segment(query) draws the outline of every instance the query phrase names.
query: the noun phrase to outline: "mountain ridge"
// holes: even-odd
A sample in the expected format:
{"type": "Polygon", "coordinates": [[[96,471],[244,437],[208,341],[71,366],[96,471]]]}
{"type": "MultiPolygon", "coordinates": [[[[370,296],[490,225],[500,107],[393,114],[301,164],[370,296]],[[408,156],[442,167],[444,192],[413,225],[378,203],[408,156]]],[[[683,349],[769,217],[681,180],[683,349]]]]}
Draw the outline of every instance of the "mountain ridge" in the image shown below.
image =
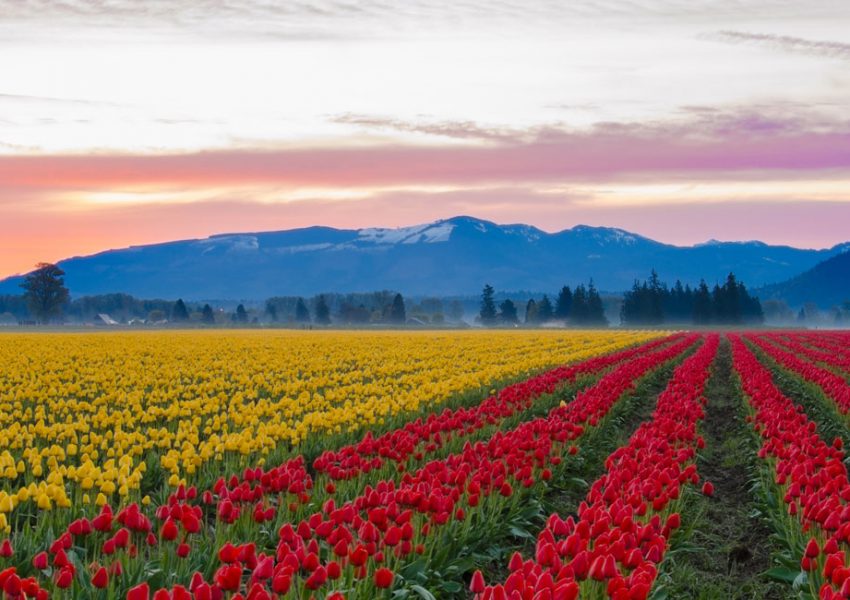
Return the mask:
{"type": "MultiPolygon", "coordinates": [[[[819,250],[766,245],[762,242],[709,242],[692,246],[666,244],[623,229],[580,225],[551,233],[523,223],[501,224],[468,216],[460,216],[407,227],[340,229],[318,225],[286,230],[215,234],[207,237],[131,246],[63,260],[58,263],[67,272],[67,284],[75,296],[100,293],[123,292],[143,297],[187,298],[263,298],[275,295],[308,295],[329,291],[368,291],[376,289],[395,289],[411,295],[450,295],[476,293],[485,282],[506,290],[526,289],[552,292],[564,284],[574,285],[593,278],[600,290],[621,291],[630,287],[635,278],[644,279],[654,267],[664,280],[695,284],[703,277],[710,283],[721,280],[732,270],[751,287],[790,279],[830,257],[850,250],[850,242],[819,250]]],[[[0,280],[0,293],[18,293],[21,276],[0,280]]]]}
{"type": "Polygon", "coordinates": [[[785,301],[793,307],[798,307],[811,302],[825,309],[850,301],[850,252],[846,251],[835,255],[819,263],[812,268],[788,280],[765,286],[757,291],[765,299],[780,299],[785,301]]]}

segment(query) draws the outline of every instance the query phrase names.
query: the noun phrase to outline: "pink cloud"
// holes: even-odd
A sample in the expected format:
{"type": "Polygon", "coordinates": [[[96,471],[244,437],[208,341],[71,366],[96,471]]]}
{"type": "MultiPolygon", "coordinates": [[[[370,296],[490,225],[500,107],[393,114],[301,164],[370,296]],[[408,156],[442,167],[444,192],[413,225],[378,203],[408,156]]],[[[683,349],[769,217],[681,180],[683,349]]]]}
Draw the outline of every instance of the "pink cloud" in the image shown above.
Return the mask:
{"type": "Polygon", "coordinates": [[[791,121],[769,119],[752,114],[731,118],[709,114],[694,122],[674,125],[637,126],[620,124],[602,124],[588,132],[577,133],[555,129],[537,131],[536,140],[489,146],[389,146],[264,150],[233,150],[177,155],[0,156],[0,187],[23,187],[49,189],[116,189],[143,186],[192,186],[215,187],[256,184],[334,187],[398,186],[431,184],[474,185],[524,182],[633,180],[698,174],[724,178],[731,172],[755,171],[778,172],[850,168],[850,128],[838,123],[831,129],[808,130],[791,121]]]}

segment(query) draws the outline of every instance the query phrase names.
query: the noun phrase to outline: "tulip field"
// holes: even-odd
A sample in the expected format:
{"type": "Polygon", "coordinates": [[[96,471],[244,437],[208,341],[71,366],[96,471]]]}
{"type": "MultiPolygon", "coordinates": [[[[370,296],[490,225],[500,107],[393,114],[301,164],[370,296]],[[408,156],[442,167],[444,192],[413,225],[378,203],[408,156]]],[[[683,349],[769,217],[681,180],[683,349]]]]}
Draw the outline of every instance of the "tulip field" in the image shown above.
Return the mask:
{"type": "Polygon", "coordinates": [[[850,332],[757,330],[732,333],[640,331],[172,331],[0,334],[0,598],[187,599],[422,599],[521,600],[717,598],[850,598],[850,488],[844,447],[850,440],[850,332]]]}

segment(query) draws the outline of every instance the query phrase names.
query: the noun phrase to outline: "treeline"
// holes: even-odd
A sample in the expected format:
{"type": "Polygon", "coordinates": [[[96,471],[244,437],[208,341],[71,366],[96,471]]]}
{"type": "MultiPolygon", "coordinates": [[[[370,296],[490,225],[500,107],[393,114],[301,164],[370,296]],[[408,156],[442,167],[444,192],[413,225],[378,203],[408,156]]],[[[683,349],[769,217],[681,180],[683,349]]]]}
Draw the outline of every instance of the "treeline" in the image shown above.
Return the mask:
{"type": "Polygon", "coordinates": [[[438,324],[462,321],[464,311],[462,303],[456,300],[444,303],[440,298],[424,298],[408,307],[403,296],[398,292],[380,291],[378,292],[343,294],[327,293],[308,298],[294,296],[269,298],[265,303],[253,306],[242,304],[216,303],[216,309],[209,303],[166,300],[159,299],[145,300],[121,293],[86,296],[74,299],[67,298],[40,312],[36,303],[26,295],[0,295],[0,324],[37,323],[151,324],[160,325],[169,323],[212,325],[270,324],[319,325],[344,324],[358,325],[369,324],[438,324]]]}
{"type": "Polygon", "coordinates": [[[371,293],[329,294],[321,294],[308,299],[295,296],[269,298],[265,304],[265,316],[271,323],[291,323],[328,325],[332,323],[355,324],[383,323],[394,324],[402,324],[408,322],[407,309],[403,296],[399,293],[385,290],[371,293]]]}
{"type": "MultiPolygon", "coordinates": [[[[525,304],[523,322],[530,325],[538,325],[553,321],[559,321],[581,326],[604,326],[608,324],[603,303],[598,291],[591,280],[586,288],[582,283],[573,290],[568,286],[563,286],[557,295],[554,304],[546,293],[538,300],[531,298],[525,304]]],[[[495,299],[495,289],[487,283],[482,291],[478,321],[484,326],[513,325],[520,323],[519,309],[509,297],[497,305],[495,299]]]]}
{"type": "MultiPolygon", "coordinates": [[[[115,293],[82,297],[60,303],[53,312],[58,320],[67,320],[81,322],[92,321],[100,314],[107,314],[116,321],[127,322],[135,319],[146,320],[153,316],[155,320],[169,320],[176,304],[173,300],[152,299],[142,300],[127,294],[115,293]]],[[[43,315],[38,314],[38,310],[33,310],[32,302],[24,295],[0,295],[0,316],[5,315],[5,321],[14,321],[40,320],[43,315]]]]}
{"type": "Polygon", "coordinates": [[[733,273],[729,274],[723,285],[716,284],[711,290],[703,279],[695,289],[678,281],[670,288],[660,280],[657,273],[653,270],[648,280],[642,282],[636,281],[631,290],[625,293],[621,311],[621,322],[626,325],[656,325],[666,323],[691,323],[700,325],[717,324],[761,324],[764,320],[764,314],[759,299],[749,294],[744,283],[738,281],[733,273]]]}

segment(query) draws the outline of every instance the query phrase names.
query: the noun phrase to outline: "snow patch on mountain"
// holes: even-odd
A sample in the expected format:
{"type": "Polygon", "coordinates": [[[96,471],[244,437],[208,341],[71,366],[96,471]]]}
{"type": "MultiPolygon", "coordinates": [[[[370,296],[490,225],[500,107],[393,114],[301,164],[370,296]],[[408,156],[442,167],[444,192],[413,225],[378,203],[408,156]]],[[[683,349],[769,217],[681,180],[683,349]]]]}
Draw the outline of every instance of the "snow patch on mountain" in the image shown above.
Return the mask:
{"type": "Polygon", "coordinates": [[[621,229],[616,228],[598,227],[583,225],[578,225],[566,231],[577,234],[596,241],[603,245],[608,244],[613,244],[630,246],[636,244],[639,240],[646,239],[621,229]]]}
{"type": "Polygon", "coordinates": [[[292,254],[325,250],[334,248],[334,244],[328,243],[317,243],[315,244],[308,244],[288,246],[281,247],[273,250],[276,254],[292,254]]]}
{"type": "Polygon", "coordinates": [[[526,225],[513,225],[511,226],[504,226],[503,228],[506,233],[522,237],[531,242],[537,242],[544,234],[542,231],[534,227],[526,225]]]}
{"type": "Polygon", "coordinates": [[[205,246],[203,253],[206,253],[218,248],[223,248],[227,251],[257,251],[259,248],[259,241],[257,236],[249,235],[228,235],[226,236],[216,236],[196,241],[198,245],[205,246]]]}
{"type": "Polygon", "coordinates": [[[455,225],[449,222],[439,222],[435,223],[394,229],[382,228],[368,228],[358,230],[358,242],[362,242],[378,244],[407,244],[448,242],[455,225]]]}

